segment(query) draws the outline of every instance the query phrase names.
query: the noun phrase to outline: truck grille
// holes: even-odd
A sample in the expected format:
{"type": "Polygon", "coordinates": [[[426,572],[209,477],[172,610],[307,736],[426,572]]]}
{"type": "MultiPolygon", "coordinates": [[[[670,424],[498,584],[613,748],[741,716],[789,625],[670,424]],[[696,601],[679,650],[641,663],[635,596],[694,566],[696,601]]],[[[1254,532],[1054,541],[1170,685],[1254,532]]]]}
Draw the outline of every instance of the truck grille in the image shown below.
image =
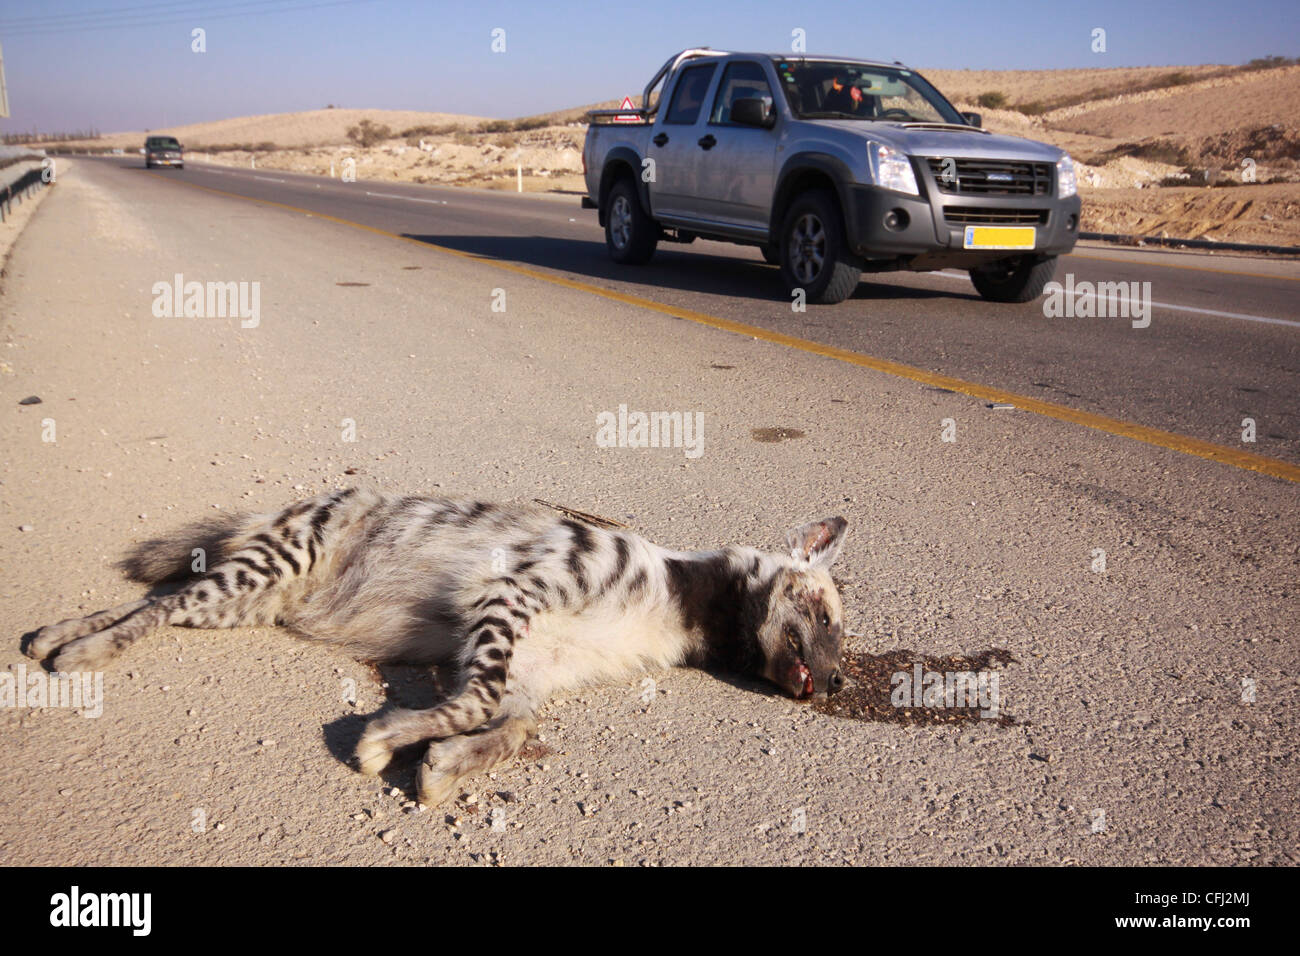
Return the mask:
{"type": "Polygon", "coordinates": [[[983,224],[988,225],[1047,225],[1048,210],[968,207],[958,207],[944,206],[944,215],[946,222],[951,225],[983,224]]]}
{"type": "Polygon", "coordinates": [[[1017,161],[931,158],[926,159],[940,192],[952,195],[1049,195],[1052,187],[1053,168],[1051,164],[1017,161]],[[944,178],[945,163],[949,163],[948,171],[953,174],[946,182],[944,178]]]}

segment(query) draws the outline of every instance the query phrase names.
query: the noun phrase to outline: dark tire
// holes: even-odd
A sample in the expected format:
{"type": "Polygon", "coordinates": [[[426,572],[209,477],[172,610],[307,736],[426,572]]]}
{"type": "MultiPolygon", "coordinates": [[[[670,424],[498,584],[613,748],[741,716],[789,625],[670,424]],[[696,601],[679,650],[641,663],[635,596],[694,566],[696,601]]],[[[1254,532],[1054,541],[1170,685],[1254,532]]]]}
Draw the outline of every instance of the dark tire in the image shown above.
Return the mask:
{"type": "Polygon", "coordinates": [[[850,252],[847,246],[839,204],[834,194],[824,190],[811,190],[796,197],[786,210],[780,236],[780,265],[782,277],[790,291],[802,288],[809,302],[834,305],[852,294],[860,279],[862,260],[850,252]]]}
{"type": "Polygon", "coordinates": [[[1042,293],[1047,282],[1051,280],[1056,268],[1057,258],[1053,256],[1043,259],[1024,257],[997,261],[970,271],[972,283],[983,298],[990,301],[1005,303],[1026,303],[1038,298],[1042,293]]]}
{"type": "Polygon", "coordinates": [[[761,251],[763,258],[768,264],[775,265],[780,265],[781,259],[779,244],[773,243],[762,245],[761,251]]]}
{"type": "Polygon", "coordinates": [[[659,236],[658,226],[645,212],[640,203],[634,183],[625,178],[616,182],[609,194],[605,229],[608,252],[614,261],[623,264],[643,264],[650,260],[656,248],[659,236]]]}

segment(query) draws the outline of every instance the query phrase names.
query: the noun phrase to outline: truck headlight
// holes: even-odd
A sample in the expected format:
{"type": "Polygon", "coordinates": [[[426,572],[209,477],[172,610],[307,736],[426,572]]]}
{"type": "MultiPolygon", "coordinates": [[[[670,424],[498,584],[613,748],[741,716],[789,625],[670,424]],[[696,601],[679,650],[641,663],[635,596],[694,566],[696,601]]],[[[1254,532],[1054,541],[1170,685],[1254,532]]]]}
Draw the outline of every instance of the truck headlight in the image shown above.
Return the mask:
{"type": "Polygon", "coordinates": [[[884,188],[915,195],[919,192],[913,168],[907,156],[892,148],[879,143],[868,142],[868,155],[871,174],[875,183],[884,188]]]}
{"type": "Polygon", "coordinates": [[[1058,193],[1059,198],[1067,198],[1073,196],[1077,193],[1077,179],[1074,165],[1071,157],[1067,154],[1060,159],[1056,164],[1057,173],[1058,193]]]}

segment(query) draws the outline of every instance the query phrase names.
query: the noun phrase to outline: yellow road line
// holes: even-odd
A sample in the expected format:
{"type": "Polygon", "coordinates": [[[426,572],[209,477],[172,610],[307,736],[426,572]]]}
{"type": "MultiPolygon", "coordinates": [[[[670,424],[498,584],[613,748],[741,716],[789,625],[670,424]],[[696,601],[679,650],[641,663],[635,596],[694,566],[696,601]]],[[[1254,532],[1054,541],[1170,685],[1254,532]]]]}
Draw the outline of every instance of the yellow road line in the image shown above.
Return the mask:
{"type": "Polygon", "coordinates": [[[1299,483],[1300,466],[1206,441],[1091,413],[1054,403],[790,335],[616,291],[523,266],[440,245],[295,206],[185,182],[172,181],[183,186],[279,208],[407,242],[545,282],[724,331],[735,333],[936,387],[943,388],[994,403],[1008,403],[1026,411],[1185,454],[1299,483]]]}

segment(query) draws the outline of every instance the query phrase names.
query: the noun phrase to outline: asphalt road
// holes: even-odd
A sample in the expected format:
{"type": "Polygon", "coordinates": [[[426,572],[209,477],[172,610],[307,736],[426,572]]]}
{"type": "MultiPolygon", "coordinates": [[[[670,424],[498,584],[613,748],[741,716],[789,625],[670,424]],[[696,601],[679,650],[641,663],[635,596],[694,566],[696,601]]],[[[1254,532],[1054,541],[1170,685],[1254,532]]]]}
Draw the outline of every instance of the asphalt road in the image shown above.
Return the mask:
{"type": "MultiPolygon", "coordinates": [[[[791,315],[773,271],[748,250],[701,244],[625,272],[606,263],[597,227],[575,202],[201,169],[149,172],[115,161],[77,161],[38,208],[6,266],[0,310],[0,625],[10,637],[0,667],[27,666],[18,638],[35,626],[139,597],[112,564],[129,545],[216,509],[270,509],[319,490],[361,481],[400,491],[547,499],[623,521],[667,547],[696,548],[736,542],[777,548],[787,526],[835,512],[849,518],[851,534],[837,569],[855,654],[1012,655],[999,674],[1004,722],[981,720],[935,725],[835,718],[736,678],[685,670],[659,674],[648,706],[640,680],[566,696],[543,711],[544,749],[465,787],[474,800],[406,813],[411,768],[397,766],[381,786],[347,766],[365,714],[428,699],[427,676],[397,668],[381,672],[270,627],[229,632],[164,629],[105,670],[103,714],[89,719],[67,708],[0,706],[0,863],[1013,863],[1300,863],[1296,623],[1300,538],[1296,482],[1044,413],[994,409],[980,398],[850,360],[864,354],[1018,393],[1037,388],[1084,411],[1232,446],[1243,414],[1259,416],[1258,454],[1294,461],[1296,327],[1159,307],[1145,331],[1118,320],[1045,320],[1040,311],[984,305],[956,278],[898,275],[864,284],[851,302],[791,315]],[[703,451],[600,447],[596,416],[620,408],[702,413],[703,451]],[[259,323],[154,314],[154,285],[185,279],[260,283],[259,323]]],[[[1290,283],[1273,264],[1231,260],[1250,277],[1175,268],[1224,260],[1091,251],[1067,262],[1080,278],[1143,277],[1168,304],[1296,321],[1290,283]]]]}
{"type": "MultiPolygon", "coordinates": [[[[537,267],[585,282],[1065,405],[1085,411],[1242,449],[1242,419],[1256,421],[1256,441],[1247,451],[1300,464],[1300,263],[1235,256],[1116,250],[1096,243],[1060,260],[1058,281],[1150,283],[1151,326],[1137,329],[1128,318],[1045,318],[1040,303],[1016,309],[982,301],[961,272],[869,274],[848,303],[793,313],[778,274],[752,248],[700,241],[688,246],[664,244],[645,268],[621,267],[609,261],[595,211],[579,209],[578,197],[523,197],[507,193],[342,181],[273,171],[240,170],[193,163],[183,170],[152,170],[148,174],[306,209],[491,259],[537,267]]],[[[138,159],[102,161],[146,174],[138,159]]]]}

